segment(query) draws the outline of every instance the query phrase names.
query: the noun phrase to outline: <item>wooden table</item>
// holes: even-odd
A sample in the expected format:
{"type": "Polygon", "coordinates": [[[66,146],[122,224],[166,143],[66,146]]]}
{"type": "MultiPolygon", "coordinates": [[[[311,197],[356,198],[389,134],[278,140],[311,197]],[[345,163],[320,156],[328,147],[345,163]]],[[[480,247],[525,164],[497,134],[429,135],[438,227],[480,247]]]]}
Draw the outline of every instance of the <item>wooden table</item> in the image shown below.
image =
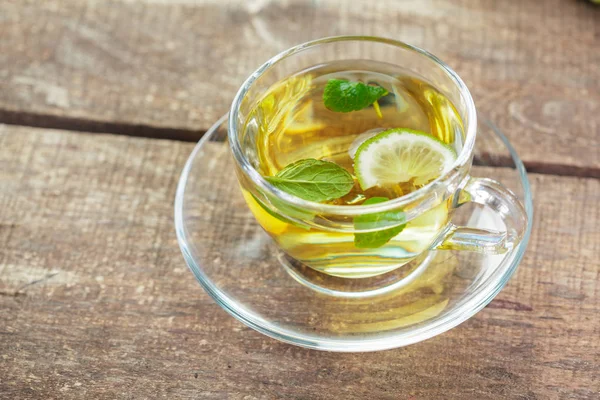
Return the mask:
{"type": "Polygon", "coordinates": [[[600,8],[578,0],[450,0],[353,2],[338,0],[237,1],[187,0],[0,0],[0,399],[364,399],[598,399],[600,388],[600,8]],[[504,129],[529,168],[535,204],[534,230],[524,261],[510,283],[486,309],[454,330],[420,344],[379,353],[341,354],[312,351],[283,344],[252,331],[226,314],[200,288],[187,269],[179,251],[172,222],[172,204],[179,173],[196,140],[224,112],[242,80],[262,62],[282,49],[309,39],[338,34],[368,34],[397,38],[428,49],[449,63],[472,88],[478,109],[504,129]]]}

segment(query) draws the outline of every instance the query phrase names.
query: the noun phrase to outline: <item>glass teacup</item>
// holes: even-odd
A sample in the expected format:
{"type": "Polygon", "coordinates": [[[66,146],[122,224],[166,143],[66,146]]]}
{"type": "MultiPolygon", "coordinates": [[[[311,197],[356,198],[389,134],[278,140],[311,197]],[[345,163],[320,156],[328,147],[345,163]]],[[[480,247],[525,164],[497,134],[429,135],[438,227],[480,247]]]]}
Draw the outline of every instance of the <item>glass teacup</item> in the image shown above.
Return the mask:
{"type": "MultiPolygon", "coordinates": [[[[421,262],[431,250],[450,249],[495,254],[503,253],[513,248],[522,238],[526,225],[526,214],[518,199],[507,189],[495,180],[470,177],[477,124],[475,105],[467,87],[454,71],[434,56],[422,50],[397,41],[372,37],[334,37],[302,44],[277,55],[254,72],[242,86],[234,99],[230,114],[228,137],[236,166],[236,171],[244,197],[258,222],[287,256],[287,262],[296,265],[304,265],[326,274],[346,278],[366,278],[386,273],[412,262],[421,262]],[[349,74],[357,66],[366,69],[378,68],[378,73],[401,69],[412,85],[420,90],[433,90],[424,94],[436,108],[440,101],[448,101],[456,117],[443,119],[447,124],[441,129],[436,123],[420,129],[443,138],[456,149],[456,160],[435,179],[421,187],[417,187],[387,201],[366,205],[356,205],[314,202],[293,195],[273,185],[265,178],[260,153],[261,141],[265,140],[256,124],[257,108],[268,106],[279,119],[270,119],[285,125],[281,110],[296,101],[319,81],[306,78],[307,74],[328,76],[349,74]],[[452,220],[455,209],[468,201],[488,206],[498,213],[506,228],[502,231],[491,231],[455,225],[452,220]],[[357,246],[357,236],[385,232],[399,232],[383,244],[371,247],[357,246]],[[280,98],[267,96],[281,83],[286,81],[280,98]],[[402,220],[376,217],[402,213],[402,220]]],[[[377,123],[376,114],[366,111],[346,124],[354,134],[340,138],[334,134],[335,146],[342,142],[349,150],[361,135],[360,125],[370,118],[377,123]]],[[[298,161],[302,146],[295,146],[293,151],[286,149],[273,156],[275,160],[298,161]]],[[[326,150],[315,148],[309,154],[331,154],[330,148],[325,146],[326,150]]],[[[304,127],[300,134],[319,132],[320,127],[304,127]]],[[[399,116],[402,110],[394,103],[399,116]]],[[[388,115],[387,105],[381,110],[388,115]]],[[[411,129],[415,126],[398,126],[411,129]]]]}

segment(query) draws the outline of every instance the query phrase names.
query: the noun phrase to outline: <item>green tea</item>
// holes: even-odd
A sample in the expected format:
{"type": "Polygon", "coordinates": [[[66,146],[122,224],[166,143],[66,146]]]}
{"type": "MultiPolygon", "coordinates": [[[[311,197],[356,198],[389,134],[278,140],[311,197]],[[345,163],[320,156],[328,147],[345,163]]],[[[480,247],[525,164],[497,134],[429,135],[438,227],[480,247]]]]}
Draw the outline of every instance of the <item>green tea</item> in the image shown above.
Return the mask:
{"type": "MultiPolygon", "coordinates": [[[[334,205],[359,206],[372,199],[394,199],[418,190],[440,175],[427,180],[409,179],[363,189],[356,179],[355,158],[363,143],[392,128],[400,128],[422,132],[453,149],[455,155],[460,152],[464,137],[463,124],[452,102],[442,93],[422,78],[396,66],[360,60],[331,63],[306,70],[285,79],[272,86],[260,99],[246,121],[243,136],[255,167],[264,177],[273,177],[289,165],[300,160],[314,159],[332,162],[346,170],[355,180],[351,190],[343,196],[325,202],[334,205]],[[386,89],[387,94],[366,108],[350,112],[334,112],[326,107],[323,100],[325,87],[333,79],[361,83],[386,89]]],[[[386,272],[405,264],[427,249],[449,223],[450,199],[403,225],[400,232],[383,244],[369,248],[357,246],[356,235],[351,232],[340,232],[312,226],[299,226],[285,218],[285,209],[274,213],[249,192],[244,191],[245,198],[258,221],[287,254],[315,269],[331,275],[355,278],[372,276],[386,272]]]]}

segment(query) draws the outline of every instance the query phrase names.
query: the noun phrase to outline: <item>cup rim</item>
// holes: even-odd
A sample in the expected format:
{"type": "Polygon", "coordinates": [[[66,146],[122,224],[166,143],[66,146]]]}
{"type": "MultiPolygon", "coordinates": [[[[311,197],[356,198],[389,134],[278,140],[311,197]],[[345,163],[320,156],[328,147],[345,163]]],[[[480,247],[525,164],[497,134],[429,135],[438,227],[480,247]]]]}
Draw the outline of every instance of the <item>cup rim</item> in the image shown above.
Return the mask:
{"type": "Polygon", "coordinates": [[[241,86],[233,100],[229,114],[228,127],[228,139],[230,148],[237,163],[241,168],[244,174],[262,191],[281,200],[290,205],[319,213],[352,216],[368,213],[378,213],[403,207],[424,197],[434,188],[444,182],[451,180],[457,176],[457,168],[465,165],[470,161],[475,142],[477,125],[477,117],[474,102],[470,92],[463,80],[444,62],[432,54],[420,48],[394,39],[372,36],[333,36],[306,42],[292,47],[271,58],[250,75],[241,86]],[[452,166],[445,173],[421,188],[408,194],[385,202],[369,205],[335,205],[319,203],[302,199],[279,189],[269,183],[251,164],[243,154],[235,122],[238,118],[241,103],[253,83],[274,65],[284,59],[313,47],[324,44],[339,42],[350,42],[361,41],[380,43],[403,48],[423,55],[438,65],[457,86],[466,103],[467,125],[465,130],[466,134],[464,146],[452,166]]]}

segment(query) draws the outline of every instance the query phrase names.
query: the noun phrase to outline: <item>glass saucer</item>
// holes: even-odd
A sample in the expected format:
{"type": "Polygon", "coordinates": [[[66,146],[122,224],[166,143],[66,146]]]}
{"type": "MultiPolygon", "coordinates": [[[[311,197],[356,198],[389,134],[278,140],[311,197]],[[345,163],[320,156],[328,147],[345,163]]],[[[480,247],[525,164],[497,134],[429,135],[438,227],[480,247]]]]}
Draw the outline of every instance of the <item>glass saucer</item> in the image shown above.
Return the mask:
{"type": "MultiPolygon", "coordinates": [[[[528,218],[527,230],[523,240],[511,252],[501,255],[485,255],[462,251],[433,251],[422,255],[420,259],[387,274],[366,281],[330,277],[303,266],[288,261],[254,219],[241,194],[227,142],[227,119],[224,115],[201,139],[187,161],[178,185],[175,203],[175,223],[179,243],[186,262],[200,284],[221,307],[245,324],[273,338],[304,347],[333,351],[374,351],[404,346],[427,339],[451,329],[475,314],[489,303],[504,286],[515,271],[522,258],[529,239],[533,214],[531,193],[524,166],[505,136],[491,122],[480,123],[472,175],[496,179],[513,191],[525,206],[528,218]],[[481,165],[503,165],[497,169],[481,165]]],[[[476,227],[502,231],[505,225],[498,216],[485,207],[469,203],[457,209],[453,222],[476,227]]]]}

